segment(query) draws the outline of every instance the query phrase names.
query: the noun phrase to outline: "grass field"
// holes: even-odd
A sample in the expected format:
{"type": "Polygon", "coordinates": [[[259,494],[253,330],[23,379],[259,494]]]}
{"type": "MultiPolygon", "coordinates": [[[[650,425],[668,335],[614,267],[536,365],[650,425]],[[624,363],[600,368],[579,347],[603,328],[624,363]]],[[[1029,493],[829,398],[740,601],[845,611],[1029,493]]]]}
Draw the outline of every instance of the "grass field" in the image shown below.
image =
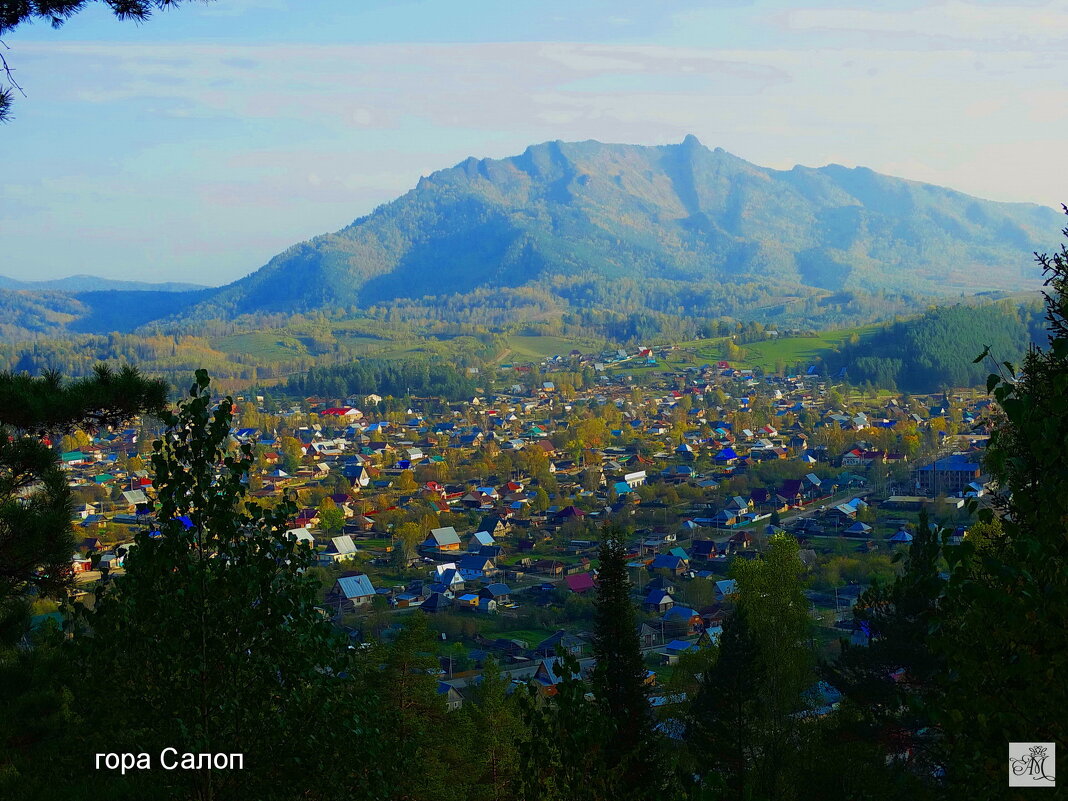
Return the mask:
{"type": "Polygon", "coordinates": [[[875,330],[873,326],[823,332],[814,337],[788,337],[743,345],[745,352],[743,363],[766,371],[773,370],[778,362],[790,366],[800,362],[809,362],[838,347],[855,333],[862,337],[875,330]]]}
{"type": "Polygon", "coordinates": [[[512,357],[517,360],[528,359],[541,359],[557,355],[566,356],[571,350],[576,349],[584,353],[595,351],[599,352],[603,349],[603,345],[592,341],[573,338],[548,336],[510,335],[507,339],[511,354],[505,361],[512,357]]]}
{"type": "Polygon", "coordinates": [[[266,360],[286,359],[309,354],[307,347],[296,337],[281,331],[261,331],[220,337],[212,341],[213,348],[229,354],[245,354],[266,360]]]}
{"type": "MultiPolygon", "coordinates": [[[[787,366],[810,362],[838,347],[855,333],[862,337],[874,330],[876,326],[870,326],[822,332],[812,337],[787,337],[742,345],[745,354],[741,360],[729,360],[733,366],[756,368],[771,372],[780,363],[787,366]]],[[[726,360],[726,337],[679,342],[668,358],[660,360],[658,366],[647,369],[667,369],[708,364],[726,360]]],[[[622,371],[645,369],[636,362],[621,365],[617,368],[622,371]]]]}

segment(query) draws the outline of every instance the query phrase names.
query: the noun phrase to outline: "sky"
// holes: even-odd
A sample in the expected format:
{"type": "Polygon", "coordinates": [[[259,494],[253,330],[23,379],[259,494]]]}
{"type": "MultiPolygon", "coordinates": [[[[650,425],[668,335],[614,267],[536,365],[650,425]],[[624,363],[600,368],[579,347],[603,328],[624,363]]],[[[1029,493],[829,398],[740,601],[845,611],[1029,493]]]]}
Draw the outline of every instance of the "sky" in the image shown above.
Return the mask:
{"type": "Polygon", "coordinates": [[[84,273],[126,279],[223,284],[254,271],[291,244],[344,226],[411,189],[420,177],[473,156],[501,158],[546,140],[594,140],[655,145],[680,142],[687,133],[757,164],[779,169],[839,163],[950,187],[988,199],[1058,206],[1067,200],[1068,0],[749,0],[215,0],[161,12],[142,25],[118,21],[96,4],[57,30],[38,23],[7,34],[3,51],[27,97],[17,96],[13,121],[0,126],[0,276],[37,280],[84,273]]]}

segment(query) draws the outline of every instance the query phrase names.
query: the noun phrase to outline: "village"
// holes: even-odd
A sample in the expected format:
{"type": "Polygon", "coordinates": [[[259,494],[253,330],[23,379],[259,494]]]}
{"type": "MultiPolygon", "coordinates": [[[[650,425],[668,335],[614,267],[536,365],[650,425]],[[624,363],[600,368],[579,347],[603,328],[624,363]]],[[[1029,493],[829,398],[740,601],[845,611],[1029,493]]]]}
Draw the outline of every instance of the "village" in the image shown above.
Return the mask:
{"type": "MultiPolygon", "coordinates": [[[[633,593],[650,683],[668,688],[681,661],[716,641],[732,602],[731,560],[757,558],[772,534],[783,530],[796,536],[808,574],[806,595],[826,652],[854,633],[849,610],[873,579],[892,579],[895,552],[909,547],[921,507],[956,543],[967,534],[970,498],[985,504],[989,490],[980,462],[988,401],[969,391],[922,397],[860,391],[807,369],[790,376],[768,375],[724,361],[671,369],[664,353],[635,348],[594,354],[570,353],[531,364],[496,364],[484,381],[494,388],[459,402],[378,397],[275,399],[253,394],[238,396],[233,442],[252,444],[257,457],[248,496],[266,505],[291,496],[301,506],[287,533],[315,550],[323,611],[356,646],[386,636],[408,614],[426,614],[439,642],[439,689],[450,709],[463,704],[465,689],[491,657],[512,681],[534,680],[550,695],[559,679],[558,654],[568,652],[588,670],[600,530],[608,523],[627,531],[633,593]]],[[[78,502],[72,524],[81,545],[71,561],[82,595],[119,576],[136,532],[155,525],[150,462],[152,427],[144,422],[125,430],[64,439],[61,459],[78,502]]]]}

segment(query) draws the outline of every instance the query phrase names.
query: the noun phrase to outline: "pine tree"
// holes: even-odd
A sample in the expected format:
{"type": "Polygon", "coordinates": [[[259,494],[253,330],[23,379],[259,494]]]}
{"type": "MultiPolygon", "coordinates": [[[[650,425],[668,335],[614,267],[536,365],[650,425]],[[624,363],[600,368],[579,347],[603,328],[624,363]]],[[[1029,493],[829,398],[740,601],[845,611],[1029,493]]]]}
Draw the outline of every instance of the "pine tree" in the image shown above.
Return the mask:
{"type": "Polygon", "coordinates": [[[687,713],[686,741],[693,771],[698,775],[701,787],[708,792],[727,791],[726,798],[749,798],[752,768],[759,740],[757,723],[759,710],[759,698],[764,682],[757,645],[744,616],[734,613],[725,619],[719,641],[716,661],[705,673],[700,687],[687,713]]]}
{"type": "Polygon", "coordinates": [[[388,722],[388,728],[381,733],[383,751],[389,755],[393,767],[390,772],[391,797],[419,801],[434,799],[450,781],[450,752],[464,743],[449,735],[445,703],[438,694],[436,672],[440,666],[435,655],[436,645],[425,613],[417,610],[407,616],[391,642],[381,645],[372,654],[372,661],[381,667],[372,677],[379,700],[378,718],[388,722]]]}
{"type": "Polygon", "coordinates": [[[611,748],[618,756],[625,797],[641,798],[652,793],[664,771],[658,764],[658,746],[646,683],[647,670],[644,664],[638,636],[635,610],[626,563],[626,549],[622,529],[607,525],[602,531],[600,547],[593,651],[596,663],[592,679],[593,692],[604,712],[612,731],[611,748]]]}
{"type": "Polygon", "coordinates": [[[515,699],[506,694],[508,686],[495,660],[489,657],[483,668],[480,682],[471,693],[463,708],[470,721],[472,764],[478,771],[472,778],[473,785],[467,797],[473,801],[509,801],[516,796],[519,764],[519,743],[524,735],[519,709],[515,699]]]}
{"type": "Polygon", "coordinates": [[[855,626],[863,641],[862,645],[842,641],[840,654],[825,670],[827,680],[845,696],[834,723],[842,739],[864,741],[874,747],[868,754],[875,767],[902,775],[882,777],[887,799],[909,787],[913,795],[941,767],[931,746],[931,707],[937,704],[939,680],[946,662],[930,649],[929,629],[934,621],[944,582],[940,574],[940,532],[931,528],[924,508],[901,574],[886,587],[876,583],[862,595],[854,609],[855,626]]]}
{"type": "Polygon", "coordinates": [[[555,661],[555,669],[562,679],[548,697],[533,682],[518,696],[525,732],[519,748],[519,796],[526,801],[611,801],[626,796],[619,768],[619,755],[611,749],[612,721],[605,718],[602,707],[591,698],[574,655],[565,654],[555,661]]]}
{"type": "Polygon", "coordinates": [[[801,581],[803,570],[796,539],[779,533],[770,539],[768,551],[753,561],[738,559],[732,563],[731,575],[737,582],[737,606],[725,623],[716,663],[706,672],[703,685],[691,708],[688,735],[690,748],[706,766],[710,762],[716,769],[705,774],[704,783],[713,787],[724,780],[731,794],[727,797],[788,799],[795,796],[800,717],[807,705],[805,693],[815,679],[809,645],[811,623],[801,581]]]}

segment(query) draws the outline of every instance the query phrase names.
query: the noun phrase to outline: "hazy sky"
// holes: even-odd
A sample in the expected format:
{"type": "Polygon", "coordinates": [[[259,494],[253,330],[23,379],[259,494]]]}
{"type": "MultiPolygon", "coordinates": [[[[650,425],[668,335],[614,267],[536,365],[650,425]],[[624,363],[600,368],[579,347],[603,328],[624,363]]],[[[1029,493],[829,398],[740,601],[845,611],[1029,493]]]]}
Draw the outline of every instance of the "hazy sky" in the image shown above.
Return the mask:
{"type": "Polygon", "coordinates": [[[37,24],[8,36],[5,53],[28,97],[18,97],[12,122],[0,128],[0,274],[21,278],[48,278],[86,272],[110,277],[223,283],[253,271],[279,250],[318,233],[337,229],[411,188],[420,176],[472,156],[516,155],[531,143],[554,139],[662,144],[680,141],[687,132],[755,163],[778,168],[834,162],[940,184],[991,199],[1029,201],[1055,206],[1068,199],[1068,0],[986,0],[825,2],[740,0],[219,0],[159,14],[143,26],[118,22],[99,9],[83,12],[58,31],[37,24]]]}

